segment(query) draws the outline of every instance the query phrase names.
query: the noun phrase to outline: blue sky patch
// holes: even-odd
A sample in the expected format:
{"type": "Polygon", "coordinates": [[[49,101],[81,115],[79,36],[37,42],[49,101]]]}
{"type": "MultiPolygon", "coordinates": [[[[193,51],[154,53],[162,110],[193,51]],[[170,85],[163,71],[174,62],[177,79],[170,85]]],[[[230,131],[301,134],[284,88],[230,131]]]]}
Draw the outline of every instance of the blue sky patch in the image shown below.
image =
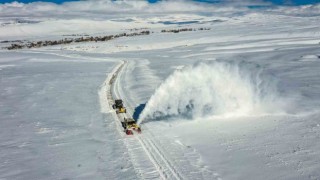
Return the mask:
{"type": "MultiPolygon", "coordinates": [[[[265,2],[271,2],[275,4],[276,5],[300,5],[313,4],[320,3],[320,0],[269,0],[265,2]],[[289,2],[291,3],[288,3],[289,2]]],[[[0,3],[10,3],[15,1],[24,3],[37,2],[35,1],[51,2],[55,3],[60,4],[64,2],[74,1],[78,1],[76,0],[0,0],[0,3]]],[[[222,0],[193,0],[197,2],[212,3],[220,3],[224,1],[222,0]]],[[[162,0],[147,0],[151,3],[155,3],[162,0]]]]}

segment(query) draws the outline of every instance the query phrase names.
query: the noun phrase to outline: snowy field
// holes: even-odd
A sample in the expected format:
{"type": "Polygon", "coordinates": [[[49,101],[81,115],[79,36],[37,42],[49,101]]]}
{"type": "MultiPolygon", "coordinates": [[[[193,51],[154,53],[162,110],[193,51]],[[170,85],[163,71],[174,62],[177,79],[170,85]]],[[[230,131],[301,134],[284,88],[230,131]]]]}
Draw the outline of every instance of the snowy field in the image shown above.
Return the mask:
{"type": "MultiPolygon", "coordinates": [[[[15,14],[0,17],[0,108],[0,179],[271,179],[320,179],[320,36],[319,15],[306,16],[302,7],[300,14],[291,14],[286,11],[250,12],[240,14],[201,15],[193,13],[145,15],[109,15],[99,19],[87,14],[80,18],[70,14],[66,17],[58,15],[52,19],[49,15],[42,17],[29,15],[19,16],[15,14]],[[125,32],[139,31],[142,27],[152,31],[150,35],[118,38],[105,42],[83,42],[37,48],[13,50],[4,49],[13,41],[18,40],[34,41],[63,39],[71,34],[86,34],[90,36],[113,35],[125,32]],[[108,104],[107,91],[112,91],[113,98],[122,98],[128,110],[127,116],[133,116],[142,127],[142,134],[127,136],[123,133],[118,117],[108,104]],[[173,33],[161,33],[161,29],[206,28],[210,30],[173,33]],[[112,86],[108,82],[121,63],[125,63],[112,86]]],[[[10,8],[0,5],[4,12],[9,13],[10,8]]]]}

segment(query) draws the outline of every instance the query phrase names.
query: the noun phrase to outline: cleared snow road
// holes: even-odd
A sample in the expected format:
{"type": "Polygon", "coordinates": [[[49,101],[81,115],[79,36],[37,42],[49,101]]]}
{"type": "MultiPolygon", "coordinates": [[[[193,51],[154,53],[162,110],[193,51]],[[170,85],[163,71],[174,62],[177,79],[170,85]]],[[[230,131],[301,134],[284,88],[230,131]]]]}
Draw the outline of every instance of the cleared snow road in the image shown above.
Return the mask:
{"type": "MultiPolygon", "coordinates": [[[[113,116],[116,120],[118,125],[117,128],[119,133],[123,135],[125,145],[131,158],[132,163],[138,176],[142,179],[185,179],[181,175],[179,171],[173,166],[169,159],[165,157],[161,150],[157,146],[155,142],[149,137],[142,134],[136,134],[133,136],[129,136],[125,135],[121,126],[121,120],[124,118],[132,117],[133,111],[131,107],[127,105],[127,114],[117,114],[114,112],[112,112],[113,116]]],[[[102,87],[102,91],[106,91],[106,94],[100,94],[101,101],[105,100],[101,95],[105,95],[109,104],[108,109],[112,111],[112,105],[115,99],[123,99],[126,104],[126,97],[121,94],[123,94],[120,87],[121,85],[119,79],[116,77],[122,76],[122,72],[123,68],[128,64],[126,60],[115,67],[110,75],[109,75],[104,84],[105,87],[102,87]]],[[[148,131],[146,128],[142,127],[143,131],[148,131]]]]}

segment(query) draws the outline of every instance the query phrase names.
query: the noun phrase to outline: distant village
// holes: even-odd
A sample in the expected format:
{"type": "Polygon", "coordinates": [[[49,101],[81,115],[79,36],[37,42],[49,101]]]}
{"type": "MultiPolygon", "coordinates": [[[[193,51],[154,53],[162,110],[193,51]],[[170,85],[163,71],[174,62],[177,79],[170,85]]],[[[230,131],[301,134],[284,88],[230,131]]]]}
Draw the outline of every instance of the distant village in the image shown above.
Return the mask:
{"type": "MultiPolygon", "coordinates": [[[[140,32],[127,33],[123,33],[115,35],[100,36],[92,37],[94,36],[85,35],[81,37],[77,38],[66,38],[59,40],[50,40],[42,41],[26,42],[18,40],[14,41],[4,41],[0,42],[3,43],[16,42],[7,47],[4,48],[10,50],[11,50],[27,48],[38,48],[47,46],[51,46],[58,45],[74,43],[87,42],[110,41],[110,40],[122,37],[128,37],[137,36],[148,35],[154,32],[150,32],[149,30],[144,30],[140,32]]],[[[180,29],[161,30],[161,33],[176,33],[190,31],[195,31],[200,30],[198,31],[206,30],[210,30],[210,28],[200,28],[196,29],[190,28],[184,28],[180,29]]]]}

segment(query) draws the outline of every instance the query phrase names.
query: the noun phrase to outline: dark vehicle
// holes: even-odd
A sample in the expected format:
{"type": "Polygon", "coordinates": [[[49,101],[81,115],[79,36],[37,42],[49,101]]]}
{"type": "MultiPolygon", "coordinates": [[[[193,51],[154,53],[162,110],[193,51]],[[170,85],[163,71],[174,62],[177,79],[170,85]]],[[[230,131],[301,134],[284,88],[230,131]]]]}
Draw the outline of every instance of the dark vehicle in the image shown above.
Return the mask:
{"type": "Polygon", "coordinates": [[[116,101],[115,99],[115,104],[112,105],[113,109],[117,109],[116,112],[117,114],[122,113],[126,113],[126,109],[123,105],[123,101],[121,99],[117,99],[116,101]]]}
{"type": "Polygon", "coordinates": [[[115,104],[112,105],[113,109],[120,108],[124,107],[123,106],[123,101],[121,99],[117,99],[116,101],[115,99],[115,104]]]}

